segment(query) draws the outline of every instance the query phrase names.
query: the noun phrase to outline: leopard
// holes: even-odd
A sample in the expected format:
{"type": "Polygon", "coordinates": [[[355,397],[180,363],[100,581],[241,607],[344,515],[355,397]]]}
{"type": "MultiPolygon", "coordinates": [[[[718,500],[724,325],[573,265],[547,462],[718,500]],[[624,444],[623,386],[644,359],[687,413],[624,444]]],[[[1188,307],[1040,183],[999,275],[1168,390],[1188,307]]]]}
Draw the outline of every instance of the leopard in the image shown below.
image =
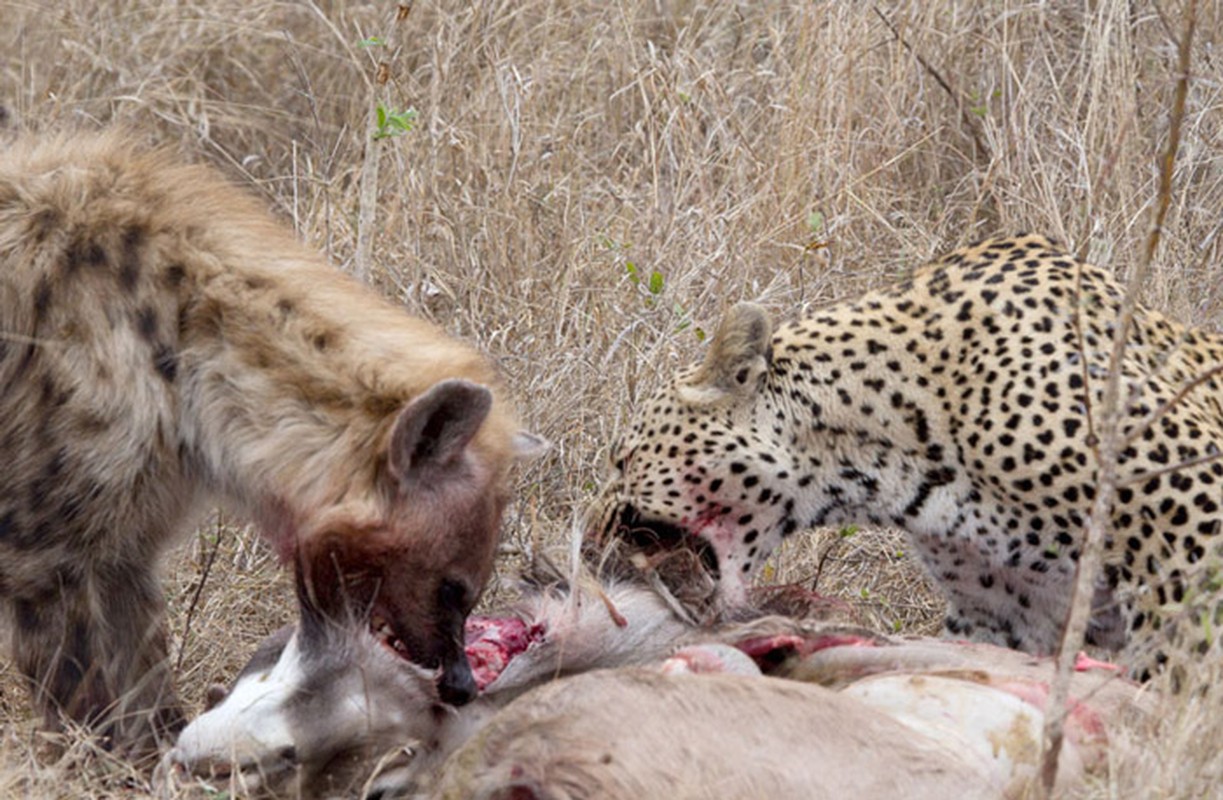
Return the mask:
{"type": "Polygon", "coordinates": [[[107,747],[140,762],[183,726],[185,712],[175,689],[158,568],[208,509],[219,506],[255,525],[292,576],[298,599],[336,623],[369,627],[401,657],[435,672],[443,699],[458,706],[474,697],[475,685],[462,646],[463,622],[490,576],[514,464],[541,451],[543,440],[525,430],[495,361],[337,268],[220,171],[148,142],[138,129],[115,129],[17,133],[0,150],[0,619],[11,636],[13,659],[47,728],[86,727],[107,747]]]}
{"type": "Polygon", "coordinates": [[[701,361],[677,372],[630,415],[623,437],[610,448],[609,476],[586,511],[585,530],[589,542],[619,542],[644,555],[690,547],[713,578],[712,609],[739,607],[762,564],[788,536],[830,525],[902,528],[916,556],[948,601],[943,633],[1046,655],[1058,650],[1100,477],[1098,429],[1110,364],[1119,364],[1122,394],[1116,488],[1103,543],[1102,568],[1094,579],[1086,639],[1146,678],[1168,659],[1165,644],[1180,629],[1182,645],[1205,652],[1222,610],[1208,599],[1217,595],[1223,524],[1223,335],[1186,326],[1138,303],[1118,362],[1112,344],[1126,290],[1109,271],[1082,261],[1049,236],[1024,234],[986,239],[934,259],[893,284],[826,307],[776,327],[762,306],[742,301],[726,311],[701,361]]]}

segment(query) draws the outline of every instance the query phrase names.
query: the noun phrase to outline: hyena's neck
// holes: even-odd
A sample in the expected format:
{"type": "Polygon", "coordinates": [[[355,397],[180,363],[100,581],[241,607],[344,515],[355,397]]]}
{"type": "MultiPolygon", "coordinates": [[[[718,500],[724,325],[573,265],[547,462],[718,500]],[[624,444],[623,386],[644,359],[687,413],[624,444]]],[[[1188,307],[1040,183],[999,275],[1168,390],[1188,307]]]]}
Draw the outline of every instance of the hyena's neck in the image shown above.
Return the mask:
{"type": "MultiPolygon", "coordinates": [[[[187,301],[180,362],[183,443],[209,483],[228,499],[260,518],[270,513],[282,518],[288,509],[323,506],[350,487],[334,482],[343,472],[337,465],[356,464],[356,453],[377,451],[377,421],[359,406],[351,348],[340,346],[342,322],[303,308],[288,281],[246,276],[236,272],[210,281],[187,301]]],[[[367,477],[353,474],[343,477],[344,484],[367,477]]]]}
{"type": "Polygon", "coordinates": [[[279,547],[287,546],[297,524],[350,499],[370,505],[379,501],[374,487],[384,463],[379,457],[398,410],[440,378],[456,375],[492,382],[479,355],[387,303],[371,303],[369,293],[289,238],[261,230],[258,244],[228,241],[220,258],[198,259],[213,266],[194,275],[180,301],[179,383],[184,450],[207,480],[225,499],[245,509],[279,547]]]}

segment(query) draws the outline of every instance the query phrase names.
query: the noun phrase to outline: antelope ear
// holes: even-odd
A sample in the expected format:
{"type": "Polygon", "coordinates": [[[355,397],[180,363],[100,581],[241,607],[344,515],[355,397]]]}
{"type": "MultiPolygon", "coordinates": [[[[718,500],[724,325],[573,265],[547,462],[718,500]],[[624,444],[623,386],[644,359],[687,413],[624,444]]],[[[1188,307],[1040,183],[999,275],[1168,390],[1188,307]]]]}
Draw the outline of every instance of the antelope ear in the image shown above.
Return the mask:
{"type": "Polygon", "coordinates": [[[464,380],[450,379],[437,383],[422,395],[412,400],[400,413],[394,424],[390,439],[388,461],[391,473],[401,484],[452,466],[459,460],[492,408],[492,393],[487,387],[464,380]]]}
{"type": "Polygon", "coordinates": [[[746,397],[757,392],[769,368],[771,357],[772,322],[764,309],[753,303],[742,302],[735,305],[728,311],[718,326],[705,359],[689,380],[679,386],[680,397],[688,402],[699,405],[713,403],[727,396],[746,397]]]}
{"type": "Polygon", "coordinates": [[[206,690],[205,701],[205,711],[211,710],[222,703],[228,697],[229,691],[225,685],[218,683],[213,683],[208,686],[206,690]]]}

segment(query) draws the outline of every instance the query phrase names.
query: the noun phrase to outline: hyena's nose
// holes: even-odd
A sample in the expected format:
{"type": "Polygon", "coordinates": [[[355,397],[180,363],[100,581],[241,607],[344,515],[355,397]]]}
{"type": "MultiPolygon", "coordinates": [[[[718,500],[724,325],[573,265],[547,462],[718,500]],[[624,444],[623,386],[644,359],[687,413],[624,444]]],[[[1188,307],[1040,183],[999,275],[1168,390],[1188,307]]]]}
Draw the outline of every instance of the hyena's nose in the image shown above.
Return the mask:
{"type": "Polygon", "coordinates": [[[463,706],[475,698],[478,692],[477,686],[468,661],[464,655],[455,661],[445,666],[439,681],[439,694],[442,701],[453,706],[463,706]]]}

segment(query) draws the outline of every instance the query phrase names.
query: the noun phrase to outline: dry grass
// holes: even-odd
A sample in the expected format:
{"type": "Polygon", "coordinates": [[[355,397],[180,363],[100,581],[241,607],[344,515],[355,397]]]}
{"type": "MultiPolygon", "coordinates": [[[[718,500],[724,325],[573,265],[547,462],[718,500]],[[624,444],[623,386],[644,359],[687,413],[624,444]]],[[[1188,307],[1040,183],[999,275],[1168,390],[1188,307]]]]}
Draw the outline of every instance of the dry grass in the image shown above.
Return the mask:
{"type": "MultiPolygon", "coordinates": [[[[865,3],[493,0],[477,4],[419,2],[393,33],[397,49],[360,47],[362,38],[391,35],[392,5],[375,3],[120,0],[0,1],[0,97],[14,126],[31,129],[127,122],[250,185],[307,240],[349,268],[355,254],[371,100],[418,111],[416,131],[382,142],[371,243],[375,280],[386,292],[494,354],[523,400],[529,423],[556,443],[548,459],[523,472],[508,524],[509,545],[521,551],[561,538],[597,481],[606,449],[633,402],[658,379],[700,352],[697,329],[710,329],[723,309],[739,299],[758,299],[782,318],[889,280],[940,251],[993,232],[1026,229],[1051,233],[1125,277],[1138,261],[1157,192],[1157,169],[1174,84],[1179,2],[1098,3],[947,0],[881,3],[882,17],[865,3]],[[657,295],[628,279],[627,264],[663,276],[657,295]],[[374,81],[379,59],[390,63],[390,82],[374,81]]],[[[1181,319],[1218,329],[1223,315],[1223,7],[1201,2],[1183,135],[1163,241],[1144,299],[1181,319]]],[[[198,703],[207,683],[231,677],[259,637],[292,618],[292,602],[274,562],[252,535],[213,521],[169,564],[169,594],[184,697],[198,703]],[[187,610],[218,533],[218,555],[188,627],[187,610]]],[[[831,531],[788,547],[775,567],[778,578],[818,578],[821,590],[855,598],[876,625],[927,632],[939,618],[939,604],[895,534],[863,531],[846,540],[831,531]]],[[[1222,784],[1223,717],[1201,703],[1181,702],[1150,730],[1135,727],[1101,796],[1208,797],[1222,784]]],[[[0,796],[85,796],[141,790],[141,780],[76,738],[57,761],[34,731],[23,692],[7,664],[0,666],[0,796]]]]}

